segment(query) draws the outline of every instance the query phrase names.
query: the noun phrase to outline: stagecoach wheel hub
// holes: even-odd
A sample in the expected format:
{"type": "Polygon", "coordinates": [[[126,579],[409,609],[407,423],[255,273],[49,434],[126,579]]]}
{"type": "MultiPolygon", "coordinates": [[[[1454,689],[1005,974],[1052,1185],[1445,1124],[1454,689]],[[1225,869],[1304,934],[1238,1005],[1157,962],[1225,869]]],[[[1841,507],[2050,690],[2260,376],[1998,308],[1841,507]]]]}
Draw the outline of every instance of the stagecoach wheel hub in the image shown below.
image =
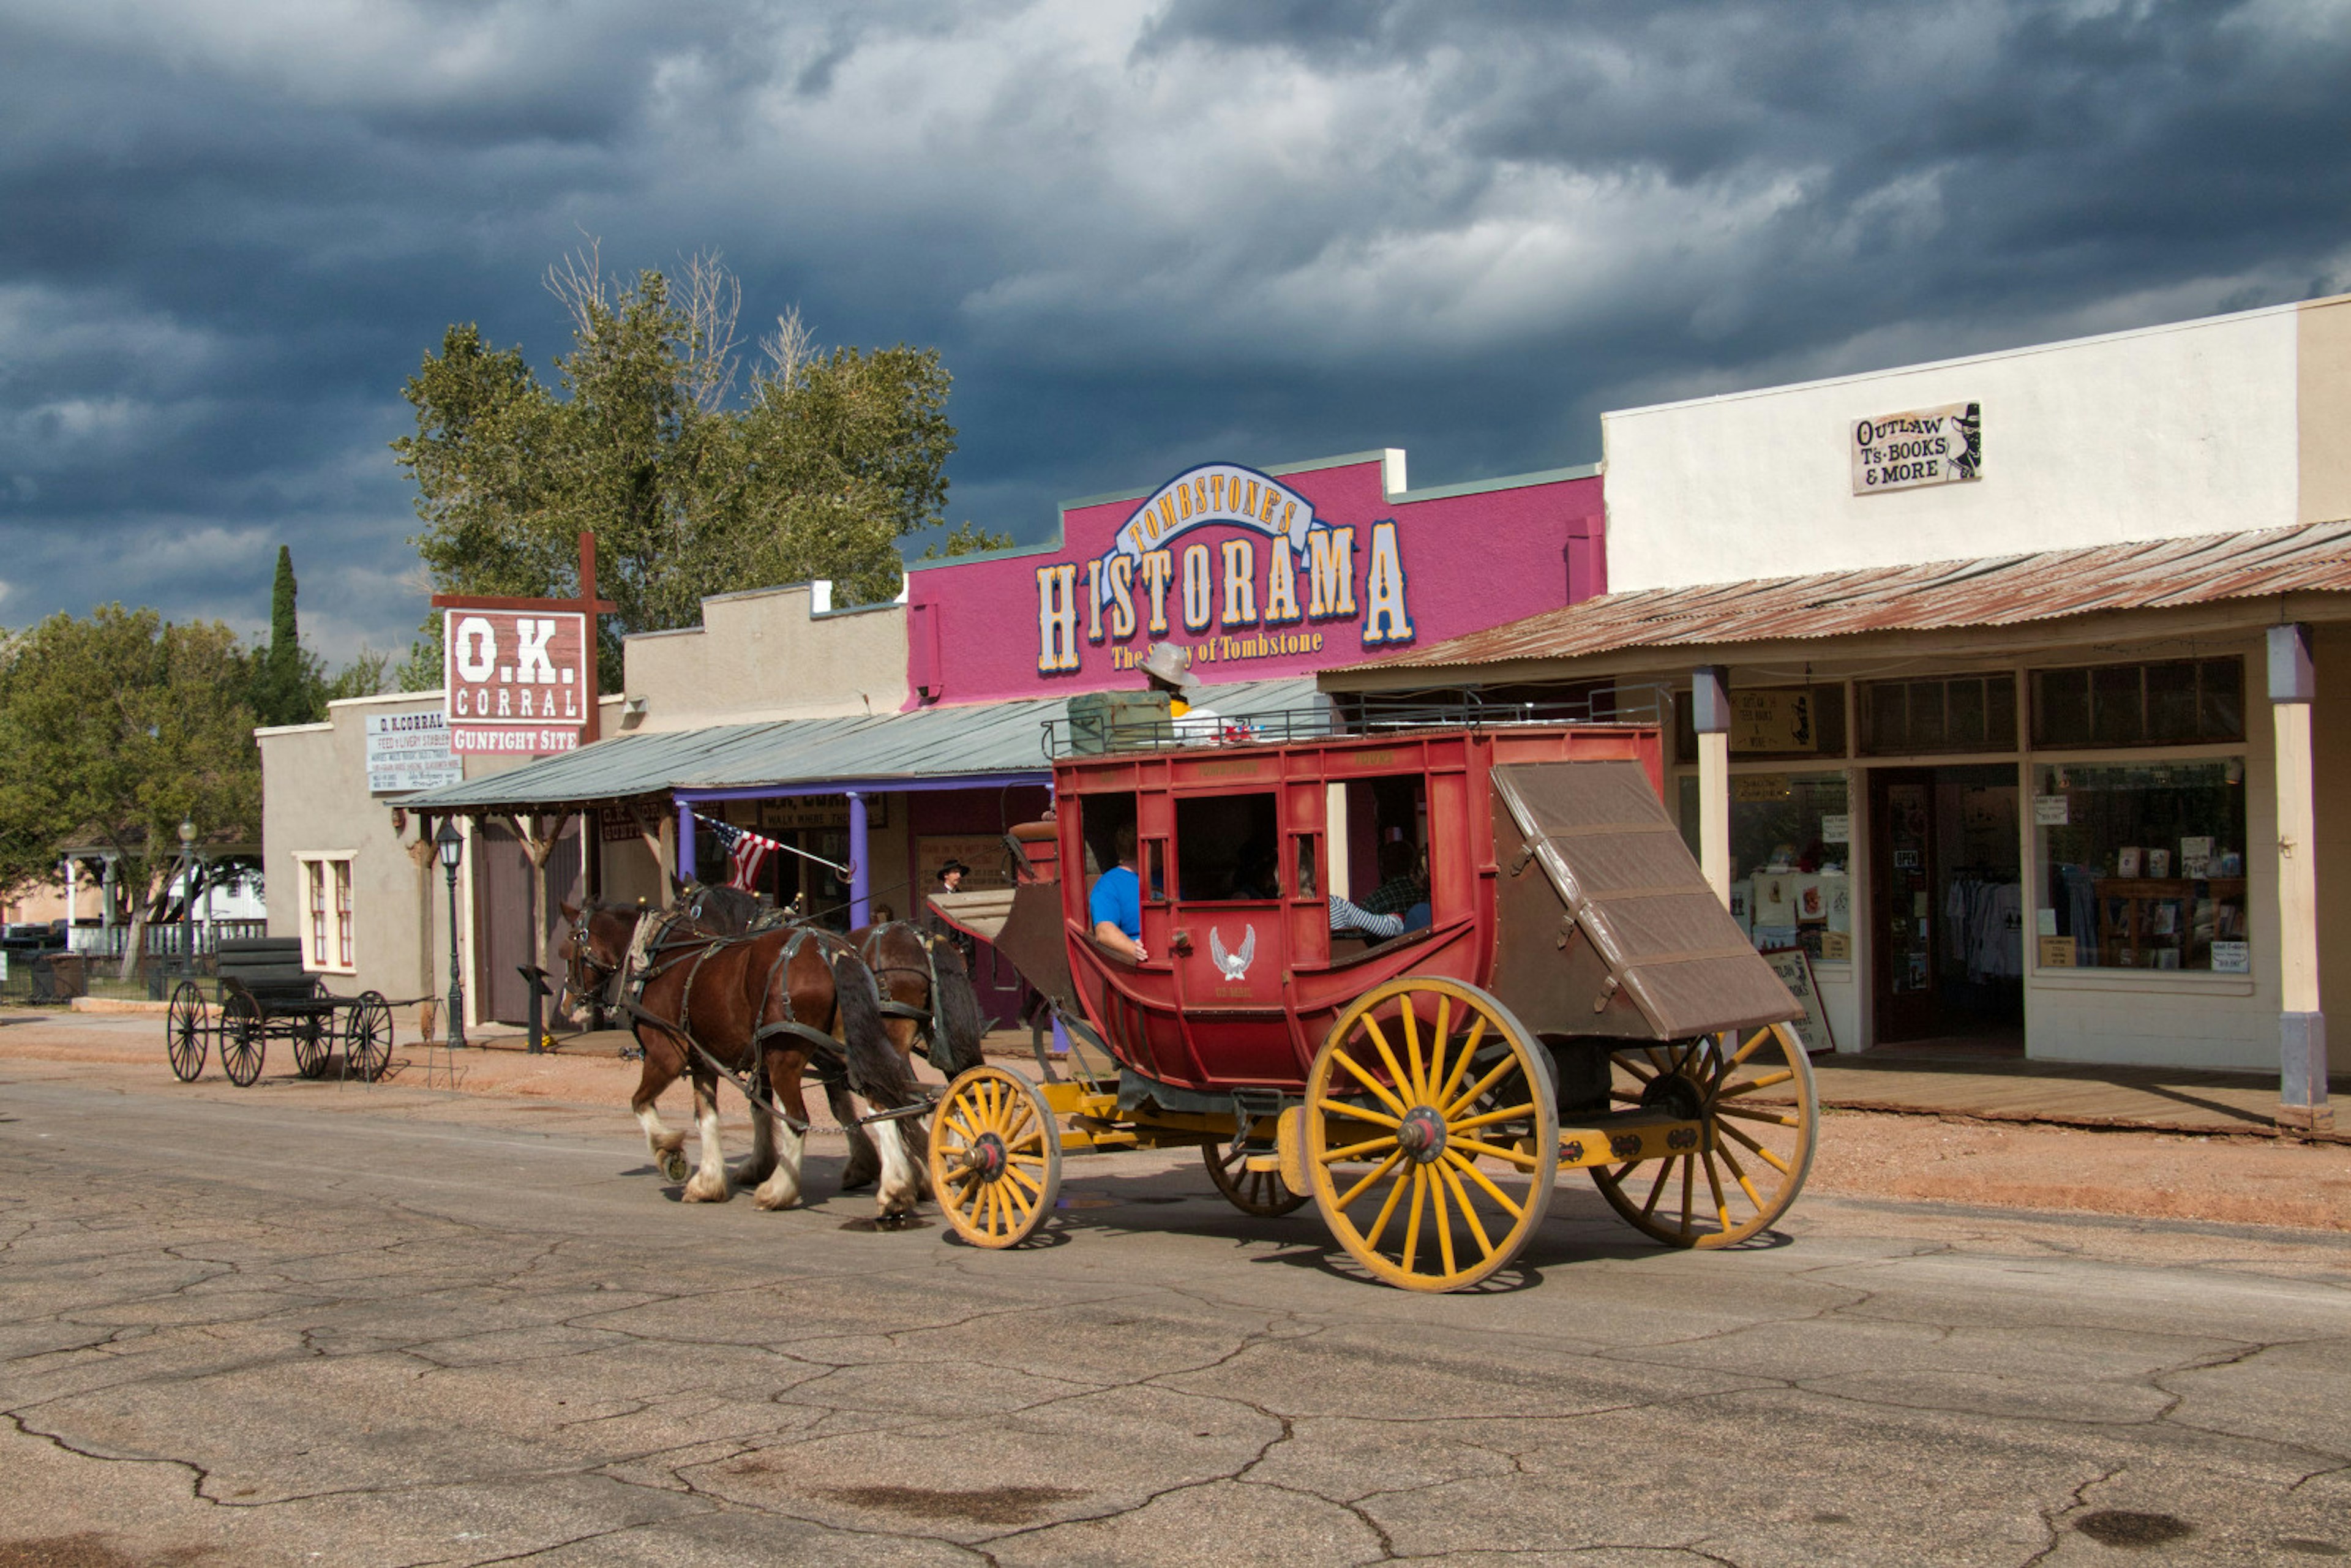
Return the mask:
{"type": "Polygon", "coordinates": [[[1681,1072],[1664,1072],[1659,1074],[1642,1091],[1641,1104],[1646,1109],[1662,1111],[1677,1120],[1693,1122],[1702,1118],[1704,1109],[1700,1086],[1681,1072]]]}
{"type": "Polygon", "coordinates": [[[1447,1145],[1447,1132],[1443,1119],[1433,1107],[1424,1104],[1413,1107],[1403,1119],[1395,1134],[1398,1144],[1412,1159],[1424,1165],[1439,1158],[1447,1145]]]}
{"type": "Polygon", "coordinates": [[[986,1182],[994,1182],[1002,1178],[1008,1161],[1006,1147],[998,1135],[993,1130],[983,1134],[969,1147],[967,1153],[967,1165],[986,1182]]]}
{"type": "Polygon", "coordinates": [[[1018,1246],[1040,1228],[1054,1211],[1058,1195],[1061,1131],[1051,1109],[1029,1081],[998,1067],[981,1065],[956,1076],[937,1101],[930,1124],[928,1166],[943,1217],[965,1243],[996,1250],[1018,1246]]]}

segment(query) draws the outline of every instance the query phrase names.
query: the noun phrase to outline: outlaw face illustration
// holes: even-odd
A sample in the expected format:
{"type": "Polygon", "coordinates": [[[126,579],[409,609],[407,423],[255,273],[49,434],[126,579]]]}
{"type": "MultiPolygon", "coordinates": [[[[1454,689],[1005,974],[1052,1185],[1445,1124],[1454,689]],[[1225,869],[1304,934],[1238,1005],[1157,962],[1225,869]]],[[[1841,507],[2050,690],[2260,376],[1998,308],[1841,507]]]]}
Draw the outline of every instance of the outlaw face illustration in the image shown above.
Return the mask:
{"type": "Polygon", "coordinates": [[[1210,942],[1210,956],[1224,978],[1236,981],[1244,977],[1254,958],[1255,942],[1254,928],[1251,925],[1245,927],[1245,934],[1238,951],[1228,953],[1222,943],[1219,931],[1212,925],[1210,942]]]}

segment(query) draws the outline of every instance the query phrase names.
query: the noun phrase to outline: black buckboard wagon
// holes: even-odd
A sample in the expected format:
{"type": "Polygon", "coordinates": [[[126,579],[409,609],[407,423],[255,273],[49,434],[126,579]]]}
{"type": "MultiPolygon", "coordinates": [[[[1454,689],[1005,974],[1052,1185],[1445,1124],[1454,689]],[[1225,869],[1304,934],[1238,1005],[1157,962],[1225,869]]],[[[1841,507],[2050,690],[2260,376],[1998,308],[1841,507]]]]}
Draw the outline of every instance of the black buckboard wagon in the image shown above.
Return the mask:
{"type": "Polygon", "coordinates": [[[269,1038],[290,1040],[300,1076],[309,1079],[326,1078],[340,1051],[344,1076],[372,1082],[388,1068],[394,1039],[389,1001],[373,989],[348,998],[329,991],[322,977],[305,969],[298,937],[262,937],[224,941],[217,949],[216,998],[208,1006],[198,980],[183,980],[173,990],[167,1014],[167,1052],[174,1075],[192,1082],[203,1071],[209,1047],[215,1046],[224,1071],[238,1087],[250,1086],[260,1075],[269,1038]]]}

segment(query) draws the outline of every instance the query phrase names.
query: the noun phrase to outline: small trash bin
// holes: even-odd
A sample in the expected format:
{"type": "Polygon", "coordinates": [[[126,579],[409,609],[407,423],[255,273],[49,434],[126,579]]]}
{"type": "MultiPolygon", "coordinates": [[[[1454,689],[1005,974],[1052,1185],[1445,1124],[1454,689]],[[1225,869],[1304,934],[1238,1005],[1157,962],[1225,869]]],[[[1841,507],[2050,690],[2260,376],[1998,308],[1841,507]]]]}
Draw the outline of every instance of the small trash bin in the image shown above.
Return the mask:
{"type": "Polygon", "coordinates": [[[57,1004],[88,994],[87,958],[81,954],[61,953],[42,956],[35,959],[32,967],[32,1003],[57,1004]]]}

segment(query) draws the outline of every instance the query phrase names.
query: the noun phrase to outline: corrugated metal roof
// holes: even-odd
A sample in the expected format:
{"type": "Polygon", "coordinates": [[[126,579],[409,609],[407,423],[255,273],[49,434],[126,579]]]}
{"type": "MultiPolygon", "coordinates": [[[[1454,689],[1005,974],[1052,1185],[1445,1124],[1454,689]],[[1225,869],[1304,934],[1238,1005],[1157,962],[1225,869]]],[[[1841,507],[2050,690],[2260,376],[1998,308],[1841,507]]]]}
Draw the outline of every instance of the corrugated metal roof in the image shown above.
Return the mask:
{"type": "Polygon", "coordinates": [[[2351,590],[2351,520],[2163,540],[1610,594],[1390,657],[1359,668],[1421,668],[1573,657],[1628,648],[1823,638],[1867,632],[2007,625],[2103,612],[2174,607],[2299,591],[2351,590]]]}
{"type": "MultiPolygon", "coordinates": [[[[409,810],[534,810],[638,797],[677,789],[717,789],[838,781],[888,783],[1050,769],[1042,747],[1042,723],[1067,717],[1067,698],[1050,698],[924,709],[864,716],[781,721],[619,737],[497,773],[403,797],[398,803],[409,810]]],[[[1310,706],[1322,700],[1311,677],[1208,686],[1203,695],[1219,714],[1241,717],[1310,706]]]]}

